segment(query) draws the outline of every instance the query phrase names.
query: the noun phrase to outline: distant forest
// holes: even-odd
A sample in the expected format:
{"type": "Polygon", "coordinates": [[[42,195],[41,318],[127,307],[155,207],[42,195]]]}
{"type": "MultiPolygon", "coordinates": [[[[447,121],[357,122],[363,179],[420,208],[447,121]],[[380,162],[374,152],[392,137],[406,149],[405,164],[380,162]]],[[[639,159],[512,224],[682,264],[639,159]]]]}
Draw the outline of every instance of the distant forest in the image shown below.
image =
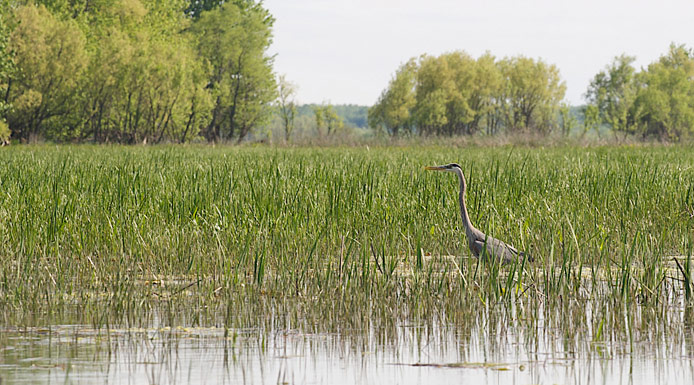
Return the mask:
{"type": "Polygon", "coordinates": [[[635,58],[624,55],[616,57],[605,69],[594,76],[586,92],[586,105],[578,109],[563,102],[565,91],[565,85],[556,66],[543,61],[522,56],[498,58],[488,53],[475,58],[462,51],[455,51],[436,56],[424,55],[410,59],[397,69],[375,105],[369,109],[369,123],[372,128],[381,128],[395,137],[403,133],[421,135],[455,135],[536,133],[542,135],[555,133],[566,136],[578,131],[583,135],[589,132],[602,133],[606,127],[618,139],[632,136],[672,141],[694,137],[694,51],[682,45],[671,44],[668,51],[657,60],[639,71],[633,65],[635,58]]]}
{"type": "Polygon", "coordinates": [[[694,50],[675,43],[656,61],[637,71],[633,56],[619,55],[591,80],[584,106],[571,106],[564,101],[566,86],[558,67],[539,58],[519,56],[499,58],[488,52],[476,58],[459,49],[436,56],[426,54],[411,58],[396,69],[374,106],[317,104],[299,105],[296,99],[297,87],[287,75],[275,73],[274,56],[267,53],[273,39],[274,16],[258,0],[0,0],[0,144],[46,140],[54,142],[134,143],[237,142],[248,140],[296,140],[331,137],[333,141],[351,135],[431,136],[532,134],[565,136],[608,133],[619,139],[630,137],[673,141],[694,137],[694,50]]]}
{"type": "MultiPolygon", "coordinates": [[[[350,104],[344,105],[333,105],[336,112],[346,125],[358,128],[368,128],[368,106],[362,106],[350,104]]],[[[319,105],[313,104],[305,104],[297,107],[297,115],[313,118],[314,114],[314,108],[319,105]]]]}

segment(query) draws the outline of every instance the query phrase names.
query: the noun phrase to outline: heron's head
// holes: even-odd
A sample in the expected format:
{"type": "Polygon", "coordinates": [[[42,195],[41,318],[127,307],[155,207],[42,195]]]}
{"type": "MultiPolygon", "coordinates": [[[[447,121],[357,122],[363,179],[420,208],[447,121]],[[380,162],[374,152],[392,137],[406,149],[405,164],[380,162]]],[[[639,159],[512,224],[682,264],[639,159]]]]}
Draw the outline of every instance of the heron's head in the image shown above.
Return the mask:
{"type": "Polygon", "coordinates": [[[450,164],[439,166],[426,166],[425,169],[428,170],[440,171],[455,172],[456,169],[463,169],[456,163],[450,163],[450,164]]]}

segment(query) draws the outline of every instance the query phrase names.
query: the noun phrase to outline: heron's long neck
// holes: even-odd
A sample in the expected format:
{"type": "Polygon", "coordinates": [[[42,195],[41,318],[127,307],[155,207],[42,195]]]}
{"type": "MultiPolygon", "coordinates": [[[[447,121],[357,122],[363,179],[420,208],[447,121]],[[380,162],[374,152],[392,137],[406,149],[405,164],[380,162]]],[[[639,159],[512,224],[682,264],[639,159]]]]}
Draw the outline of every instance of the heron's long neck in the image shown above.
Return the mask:
{"type": "Polygon", "coordinates": [[[465,199],[466,187],[466,183],[465,178],[461,170],[456,168],[456,173],[459,179],[460,185],[459,201],[460,205],[461,216],[466,233],[471,233],[474,227],[471,223],[467,209],[465,199]]]}

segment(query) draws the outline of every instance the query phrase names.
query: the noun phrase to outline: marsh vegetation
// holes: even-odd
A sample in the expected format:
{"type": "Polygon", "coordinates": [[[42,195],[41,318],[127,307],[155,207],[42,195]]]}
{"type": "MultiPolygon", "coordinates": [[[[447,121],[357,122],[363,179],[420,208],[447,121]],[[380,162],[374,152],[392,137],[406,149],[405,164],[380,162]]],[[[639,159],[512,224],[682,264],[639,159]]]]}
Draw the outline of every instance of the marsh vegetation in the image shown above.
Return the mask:
{"type": "Polygon", "coordinates": [[[107,337],[111,330],[218,327],[225,341],[243,330],[257,331],[261,340],[274,333],[300,333],[308,335],[364,336],[385,343],[407,324],[426,331],[454,328],[453,341],[461,346],[482,339],[486,350],[504,346],[500,336],[511,335],[530,357],[542,346],[561,346],[583,358],[596,354],[609,358],[638,352],[680,358],[692,355],[692,253],[694,237],[694,156],[691,147],[578,148],[446,147],[283,149],[260,147],[75,147],[29,146],[3,149],[0,160],[0,324],[5,332],[67,324],[83,325],[107,337]],[[457,208],[457,181],[422,171],[424,165],[460,162],[468,177],[470,218],[485,232],[508,241],[535,256],[535,262],[499,266],[469,257],[457,208]]]}

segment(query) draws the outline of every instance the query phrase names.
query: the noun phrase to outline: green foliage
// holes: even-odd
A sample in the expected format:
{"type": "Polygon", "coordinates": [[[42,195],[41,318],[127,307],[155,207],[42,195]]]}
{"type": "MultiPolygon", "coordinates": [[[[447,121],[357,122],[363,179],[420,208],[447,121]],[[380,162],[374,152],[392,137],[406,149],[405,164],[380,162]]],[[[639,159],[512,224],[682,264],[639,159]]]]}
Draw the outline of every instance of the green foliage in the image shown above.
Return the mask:
{"type": "Polygon", "coordinates": [[[416,76],[415,104],[413,110],[415,125],[423,132],[439,134],[459,134],[465,132],[473,118],[474,112],[468,103],[469,93],[471,88],[474,59],[462,52],[455,52],[442,55],[438,57],[423,56],[420,60],[416,76]]]}
{"type": "MultiPolygon", "coordinates": [[[[36,323],[36,315],[84,314],[98,314],[79,323],[107,324],[121,310],[130,322],[148,322],[165,307],[167,312],[192,311],[176,320],[220,325],[219,316],[250,307],[265,315],[275,307],[297,304],[302,318],[311,310],[321,315],[314,322],[362,322],[364,314],[379,314],[391,322],[429,316],[451,324],[474,318],[487,309],[500,308],[500,318],[546,324],[547,319],[536,317],[545,305],[599,309],[605,304],[621,305],[636,312],[607,318],[603,330],[616,333],[624,322],[633,322],[624,331],[628,342],[643,325],[645,342],[652,338],[652,318],[637,317],[645,310],[658,314],[685,303],[683,275],[674,266],[672,256],[691,256],[691,232],[694,227],[694,153],[690,145],[661,147],[499,147],[289,148],[169,147],[17,146],[0,150],[0,248],[1,306],[0,323],[23,314],[36,323]],[[454,175],[425,172],[421,166],[459,161],[468,176],[468,205],[473,223],[489,234],[514,244],[535,257],[535,263],[495,270],[469,257],[458,212],[458,184],[454,175]],[[188,290],[162,300],[161,288],[143,283],[153,277],[198,283],[188,290]]],[[[555,327],[579,324],[602,320],[579,311],[576,317],[557,316],[555,327]]],[[[259,322],[244,312],[250,323],[259,322]]]]}
{"type": "MultiPolygon", "coordinates": [[[[335,111],[345,123],[345,125],[361,128],[368,128],[368,119],[369,107],[349,104],[332,104],[335,111]]],[[[298,117],[308,117],[312,120],[316,119],[314,111],[316,107],[321,105],[313,104],[304,104],[297,107],[297,113],[298,117]]]]}
{"type": "Polygon", "coordinates": [[[607,68],[596,75],[590,85],[586,96],[590,104],[599,110],[600,122],[606,123],[617,133],[640,135],[644,138],[651,136],[666,140],[678,140],[686,136],[694,135],[694,53],[683,45],[679,46],[672,44],[668,53],[642,71],[637,73],[632,64],[635,59],[624,55],[615,58],[607,68]]]}
{"type": "Polygon", "coordinates": [[[4,121],[0,120],[0,146],[3,146],[10,143],[11,131],[10,131],[8,126],[4,121]]]}
{"type": "Polygon", "coordinates": [[[391,135],[397,136],[401,130],[410,130],[412,125],[411,111],[414,107],[416,102],[415,98],[416,64],[415,60],[410,60],[399,68],[390,82],[388,87],[383,91],[377,102],[368,112],[368,120],[371,127],[376,128],[381,125],[385,127],[391,135]]]}
{"type": "Polygon", "coordinates": [[[638,89],[635,80],[635,70],[632,64],[636,58],[624,55],[615,58],[611,64],[605,70],[598,73],[590,83],[586,96],[589,103],[597,107],[602,121],[610,125],[615,132],[632,133],[636,132],[636,123],[634,117],[633,105],[638,89]]]}
{"type": "Polygon", "coordinates": [[[178,141],[185,141],[187,137],[197,134],[199,116],[205,116],[209,108],[209,96],[205,96],[204,87],[206,83],[205,68],[196,56],[185,35],[175,34],[161,39],[162,31],[151,31],[146,27],[151,26],[142,12],[130,12],[125,16],[118,17],[118,25],[110,28],[99,40],[99,46],[94,48],[94,55],[85,88],[89,131],[86,132],[97,141],[114,141],[132,143],[147,140],[157,142],[165,138],[178,141]]]}
{"type": "Polygon", "coordinates": [[[290,141],[290,136],[294,128],[297,111],[296,103],[294,99],[294,96],[296,92],[296,85],[288,81],[285,75],[281,75],[278,80],[278,96],[277,105],[280,117],[281,117],[285,135],[285,141],[290,141]]]}
{"type": "Polygon", "coordinates": [[[6,1],[0,1],[0,120],[4,120],[9,109],[10,109],[10,105],[6,99],[9,78],[13,74],[15,67],[12,53],[9,46],[9,30],[7,20],[9,13],[10,15],[9,8],[6,1]]]}
{"type": "Polygon", "coordinates": [[[341,117],[337,113],[331,104],[315,106],[313,108],[316,124],[319,135],[329,135],[344,127],[344,123],[341,117]]]}
{"type": "Polygon", "coordinates": [[[475,67],[475,79],[472,85],[472,92],[470,100],[470,106],[476,112],[471,124],[471,132],[476,132],[484,124],[486,135],[492,135],[498,133],[502,122],[500,113],[502,109],[502,105],[498,99],[505,81],[494,56],[489,53],[486,53],[478,58],[475,67]]]}
{"type": "Polygon", "coordinates": [[[209,86],[215,101],[211,119],[203,134],[210,141],[229,139],[242,140],[254,126],[264,124],[270,117],[269,105],[276,97],[276,86],[272,70],[273,58],[267,55],[266,51],[272,41],[271,29],[274,19],[260,4],[247,2],[239,4],[226,3],[220,7],[204,13],[191,28],[191,32],[197,39],[198,50],[201,56],[210,63],[212,70],[209,86]]]}
{"type": "Polygon", "coordinates": [[[185,10],[185,14],[195,19],[199,18],[202,13],[206,11],[209,11],[220,6],[226,2],[223,0],[189,0],[189,4],[185,10]]]}
{"type": "Polygon", "coordinates": [[[270,113],[269,103],[274,97],[274,81],[271,58],[264,56],[271,37],[272,18],[261,6],[251,1],[239,1],[208,12],[209,16],[194,23],[185,13],[186,1],[130,0],[104,1],[42,0],[36,4],[12,8],[14,30],[6,50],[0,37],[0,85],[7,92],[0,114],[10,102],[14,106],[7,118],[14,136],[25,141],[32,137],[42,137],[58,141],[79,140],[126,143],[194,140],[202,132],[212,141],[223,137],[241,139],[254,127],[263,123],[270,113]],[[5,71],[4,58],[9,51],[15,55],[16,71],[5,71]],[[214,138],[209,136],[211,122],[226,129],[214,138]],[[216,52],[226,52],[225,63],[216,59],[216,52]]]}
{"type": "Polygon", "coordinates": [[[548,65],[541,61],[520,56],[515,58],[505,59],[500,62],[500,66],[505,86],[502,99],[503,105],[502,109],[506,127],[512,130],[519,130],[532,128],[543,133],[549,133],[556,124],[556,115],[559,105],[565,94],[565,84],[561,81],[558,68],[553,65],[548,65]]]}
{"type": "Polygon", "coordinates": [[[576,117],[571,113],[571,109],[568,104],[562,103],[559,109],[560,119],[560,124],[561,132],[563,136],[568,136],[577,125],[578,123],[576,117]]]}
{"type": "Polygon", "coordinates": [[[644,136],[652,135],[661,138],[676,140],[685,135],[694,135],[694,53],[683,46],[671,45],[669,52],[656,62],[649,65],[647,71],[640,72],[637,78],[640,88],[634,104],[639,126],[639,133],[644,136]]]}
{"type": "Polygon", "coordinates": [[[88,63],[84,35],[73,20],[60,20],[50,14],[45,7],[29,5],[18,8],[15,13],[17,23],[10,38],[10,48],[14,53],[17,70],[10,80],[7,92],[7,101],[13,105],[13,109],[8,118],[10,126],[17,136],[25,140],[40,134],[58,137],[65,135],[71,136],[79,134],[80,126],[73,118],[73,113],[77,109],[79,81],[88,63]]]}
{"type": "Polygon", "coordinates": [[[584,118],[583,127],[583,131],[582,135],[584,135],[588,132],[592,130],[598,131],[600,124],[600,113],[598,107],[594,105],[587,105],[583,107],[583,114],[584,118]]]}
{"type": "Polygon", "coordinates": [[[369,110],[369,122],[372,127],[383,127],[390,133],[396,136],[401,129],[426,134],[447,135],[466,134],[470,135],[482,130],[491,135],[502,131],[533,130],[546,133],[558,125],[557,120],[559,104],[565,93],[565,85],[561,80],[557,67],[538,60],[522,57],[508,58],[498,61],[489,52],[476,59],[459,50],[436,57],[425,55],[417,59],[412,59],[398,69],[376,104],[369,110]]]}

